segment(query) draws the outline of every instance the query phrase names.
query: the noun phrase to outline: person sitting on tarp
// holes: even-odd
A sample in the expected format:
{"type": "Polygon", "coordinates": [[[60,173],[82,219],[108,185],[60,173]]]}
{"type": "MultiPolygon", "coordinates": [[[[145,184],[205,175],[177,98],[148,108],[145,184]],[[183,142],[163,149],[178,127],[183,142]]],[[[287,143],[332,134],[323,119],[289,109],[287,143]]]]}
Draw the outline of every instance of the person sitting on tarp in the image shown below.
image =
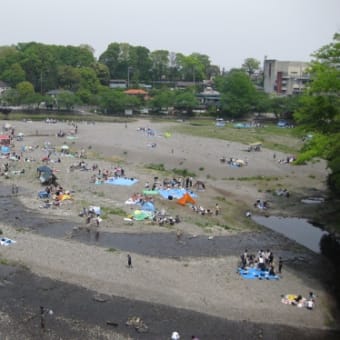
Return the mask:
{"type": "Polygon", "coordinates": [[[299,295],[292,300],[292,305],[296,305],[295,306],[299,305],[300,301],[301,303],[302,297],[303,296],[299,295]]]}

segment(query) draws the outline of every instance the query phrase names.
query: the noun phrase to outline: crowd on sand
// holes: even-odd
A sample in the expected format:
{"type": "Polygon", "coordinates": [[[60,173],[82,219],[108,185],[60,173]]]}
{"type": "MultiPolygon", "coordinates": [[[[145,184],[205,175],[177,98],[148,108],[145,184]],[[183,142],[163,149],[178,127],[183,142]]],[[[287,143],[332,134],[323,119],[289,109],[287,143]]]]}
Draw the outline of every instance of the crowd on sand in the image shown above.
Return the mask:
{"type": "MultiPolygon", "coordinates": [[[[283,261],[281,257],[276,260],[273,252],[268,249],[265,251],[261,249],[254,254],[249,253],[246,248],[244,252],[241,256],[241,269],[253,268],[257,268],[264,271],[268,271],[270,275],[282,274],[283,261]]],[[[160,180],[155,176],[152,181],[147,181],[144,186],[145,190],[184,189],[191,190],[195,189],[200,190],[205,190],[205,184],[199,180],[195,182],[192,176],[181,176],[160,180]]],[[[90,179],[90,182],[104,181],[111,177],[120,178],[125,178],[126,174],[125,169],[119,166],[114,166],[110,168],[100,168],[95,162],[91,167],[83,160],[81,160],[74,165],[70,167],[70,172],[78,169],[82,171],[92,171],[90,179]]],[[[63,195],[71,195],[71,191],[64,189],[62,185],[48,185],[45,189],[48,195],[42,207],[47,208],[53,206],[60,206],[63,202],[59,199],[63,195]]],[[[310,310],[314,308],[315,296],[311,291],[309,297],[304,299],[301,295],[290,295],[282,296],[282,302],[300,307],[303,306],[310,310]]],[[[154,213],[153,221],[160,225],[167,224],[173,225],[182,222],[179,216],[169,216],[163,209],[154,213]]],[[[217,202],[214,208],[205,208],[201,205],[191,204],[190,207],[194,213],[204,216],[218,216],[221,212],[220,206],[217,202]]],[[[84,218],[88,226],[93,220],[98,228],[101,221],[100,215],[94,209],[88,208],[83,208],[79,215],[84,218]]],[[[147,202],[153,202],[154,198],[151,195],[135,193],[132,198],[140,204],[147,202]]],[[[254,207],[261,209],[268,209],[268,201],[258,200],[254,203],[254,207]]],[[[181,337],[178,332],[174,331],[171,335],[171,339],[177,340],[181,337]]],[[[140,131],[152,135],[154,131],[140,128],[140,131]]],[[[9,170],[8,163],[5,163],[3,171],[8,172],[9,170]]],[[[48,158],[45,162],[53,162],[49,154],[48,158]]],[[[176,238],[180,239],[181,235],[178,230],[176,238]]],[[[286,190],[281,195],[289,197],[286,190]]],[[[286,158],[286,163],[291,162],[291,158],[286,158]]],[[[15,155],[18,161],[22,155],[15,155]]],[[[198,340],[197,336],[192,336],[191,339],[198,340]]],[[[13,192],[18,189],[14,187],[13,192]]],[[[61,162],[59,157],[57,162],[61,162]]],[[[230,159],[231,163],[235,159],[230,159]]]]}
{"type": "Polygon", "coordinates": [[[257,268],[262,271],[268,271],[269,275],[274,276],[282,273],[283,261],[281,256],[276,264],[274,261],[274,253],[268,249],[265,251],[262,249],[258,250],[256,254],[250,254],[246,248],[244,252],[240,257],[241,259],[241,263],[240,267],[243,269],[253,268],[257,268]],[[276,270],[277,267],[277,272],[276,270]]]}

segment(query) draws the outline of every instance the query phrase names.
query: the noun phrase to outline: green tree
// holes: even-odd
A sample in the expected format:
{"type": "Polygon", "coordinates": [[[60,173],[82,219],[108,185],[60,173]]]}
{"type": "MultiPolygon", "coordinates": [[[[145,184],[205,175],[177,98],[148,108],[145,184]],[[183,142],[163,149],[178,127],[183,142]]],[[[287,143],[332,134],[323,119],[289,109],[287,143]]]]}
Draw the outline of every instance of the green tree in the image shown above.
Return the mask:
{"type": "Polygon", "coordinates": [[[249,76],[250,78],[254,73],[259,70],[260,66],[260,61],[259,61],[254,58],[246,58],[243,64],[242,63],[242,68],[249,76]]]}
{"type": "Polygon", "coordinates": [[[152,65],[152,76],[153,80],[159,81],[160,80],[164,80],[168,79],[169,73],[169,51],[165,50],[157,50],[152,52],[151,52],[150,56],[152,65]]]}
{"type": "Polygon", "coordinates": [[[100,55],[99,60],[99,62],[107,66],[109,70],[111,79],[118,79],[119,56],[120,54],[120,47],[119,43],[111,43],[104,52],[100,55]]]}
{"type": "Polygon", "coordinates": [[[39,43],[32,42],[30,43],[19,43],[17,47],[21,55],[20,60],[20,65],[24,70],[26,74],[26,80],[32,83],[34,87],[35,91],[43,93],[50,89],[53,89],[57,87],[57,62],[56,55],[53,53],[54,51],[53,47],[39,43]]]}
{"type": "Polygon", "coordinates": [[[131,50],[130,62],[130,66],[133,70],[132,77],[133,82],[134,82],[138,83],[139,81],[148,82],[152,79],[151,75],[152,61],[150,57],[150,51],[146,48],[142,46],[138,46],[136,47],[132,47],[131,50]]]}
{"type": "Polygon", "coordinates": [[[329,177],[329,184],[332,191],[338,196],[340,196],[340,67],[340,35],[338,32],[331,43],[322,47],[313,54],[314,59],[311,63],[309,72],[312,80],[301,99],[301,104],[298,110],[294,116],[296,120],[300,125],[301,130],[314,134],[313,138],[305,147],[298,160],[301,162],[318,156],[326,159],[331,170],[329,177]]]}
{"type": "Polygon", "coordinates": [[[186,56],[179,54],[177,56],[178,62],[180,66],[180,71],[182,80],[190,81],[193,82],[200,81],[206,78],[205,73],[205,69],[208,68],[210,62],[208,57],[202,55],[195,53],[197,54],[193,54],[186,56]]]}
{"type": "Polygon", "coordinates": [[[35,93],[33,85],[29,82],[28,81],[24,81],[17,84],[16,89],[18,92],[18,100],[20,104],[24,104],[30,102],[32,97],[35,93]]]}
{"type": "Polygon", "coordinates": [[[193,109],[198,105],[198,101],[195,95],[192,90],[189,89],[184,91],[183,90],[179,90],[175,92],[174,105],[175,110],[188,116],[191,116],[193,113],[193,109]]]}
{"type": "Polygon", "coordinates": [[[94,70],[101,85],[109,85],[110,77],[110,73],[109,69],[106,65],[99,62],[97,62],[92,65],[92,66],[94,70]]]}
{"type": "Polygon", "coordinates": [[[256,106],[257,100],[257,92],[255,87],[247,75],[243,70],[237,69],[233,69],[228,73],[215,79],[217,89],[221,94],[221,115],[229,117],[241,117],[249,113],[254,111],[256,106]]]}
{"type": "Polygon", "coordinates": [[[89,67],[85,67],[80,69],[80,89],[86,89],[92,93],[94,94],[98,92],[100,85],[99,80],[96,74],[95,70],[89,67]]]}
{"type": "Polygon", "coordinates": [[[66,109],[67,110],[72,110],[77,103],[78,103],[78,100],[75,94],[69,91],[61,91],[60,93],[56,95],[56,102],[58,110],[66,109]]]}
{"type": "Polygon", "coordinates": [[[293,118],[293,114],[295,113],[299,106],[300,96],[298,95],[294,95],[292,96],[284,96],[274,97],[270,98],[269,103],[269,110],[273,112],[276,116],[278,118],[284,118],[289,119],[293,118]]]}
{"type": "Polygon", "coordinates": [[[6,106],[11,105],[18,105],[20,104],[19,99],[18,89],[10,89],[6,91],[1,95],[1,104],[6,106]]]}
{"type": "Polygon", "coordinates": [[[163,108],[168,108],[174,106],[175,98],[175,92],[167,89],[163,90],[157,90],[153,92],[152,98],[150,102],[150,106],[152,107],[154,111],[159,113],[162,109],[163,108]]]}
{"type": "Polygon", "coordinates": [[[112,115],[113,114],[123,114],[124,110],[131,104],[131,98],[121,90],[114,90],[106,88],[102,88],[100,94],[99,106],[101,111],[106,114],[112,115]]]}
{"type": "Polygon", "coordinates": [[[19,63],[20,59],[20,54],[16,48],[15,46],[0,46],[0,76],[2,77],[3,72],[11,68],[12,64],[19,63]]]}
{"type": "Polygon", "coordinates": [[[80,69],[72,66],[66,65],[62,65],[58,67],[58,87],[63,89],[68,90],[74,91],[78,89],[80,85],[81,75],[80,69]]]}
{"type": "Polygon", "coordinates": [[[1,76],[2,80],[6,81],[11,87],[14,87],[19,83],[25,80],[25,72],[22,68],[19,63],[13,63],[10,67],[3,72],[1,76]]]}

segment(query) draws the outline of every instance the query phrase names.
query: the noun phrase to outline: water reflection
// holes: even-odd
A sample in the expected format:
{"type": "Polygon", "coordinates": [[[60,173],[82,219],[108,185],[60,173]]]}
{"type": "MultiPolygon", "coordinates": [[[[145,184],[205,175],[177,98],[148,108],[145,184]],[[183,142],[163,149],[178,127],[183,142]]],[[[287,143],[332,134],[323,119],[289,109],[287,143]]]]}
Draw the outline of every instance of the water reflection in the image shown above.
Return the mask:
{"type": "Polygon", "coordinates": [[[322,236],[328,232],[314,226],[305,219],[299,218],[284,217],[272,216],[267,217],[263,216],[251,216],[255,222],[284,235],[288,238],[294,240],[298,243],[304,246],[317,253],[320,253],[320,247],[319,243],[322,236]]]}

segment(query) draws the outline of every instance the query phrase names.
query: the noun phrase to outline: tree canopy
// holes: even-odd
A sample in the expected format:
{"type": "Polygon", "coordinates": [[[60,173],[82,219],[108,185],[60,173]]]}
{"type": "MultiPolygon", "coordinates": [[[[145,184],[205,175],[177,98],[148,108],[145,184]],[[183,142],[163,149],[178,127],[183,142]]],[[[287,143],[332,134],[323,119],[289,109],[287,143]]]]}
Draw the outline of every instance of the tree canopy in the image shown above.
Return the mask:
{"type": "Polygon", "coordinates": [[[218,90],[222,93],[221,98],[221,112],[223,116],[236,117],[241,117],[251,112],[255,108],[256,104],[257,96],[257,92],[255,87],[248,76],[243,70],[239,69],[234,69],[224,75],[216,78],[216,86],[218,90]]]}
{"type": "Polygon", "coordinates": [[[313,133],[313,138],[305,147],[300,157],[300,161],[304,161],[318,156],[326,159],[331,172],[329,179],[330,188],[336,195],[340,196],[340,34],[336,33],[331,43],[322,47],[313,54],[314,59],[312,60],[309,71],[312,77],[312,80],[308,88],[302,97],[300,106],[295,114],[295,118],[305,132],[313,133]]]}
{"type": "Polygon", "coordinates": [[[43,102],[51,104],[47,94],[52,90],[71,91],[75,97],[65,94],[62,107],[73,108],[74,104],[99,105],[102,112],[113,113],[122,112],[122,103],[126,102],[131,106],[144,105],[142,101],[130,98],[126,101],[124,94],[107,92],[111,79],[127,81],[131,87],[150,85],[154,88],[162,89],[163,94],[153,91],[156,97],[150,103],[154,108],[173,107],[178,111],[190,114],[198,103],[195,95],[204,80],[216,79],[217,89],[222,93],[221,112],[224,116],[239,117],[254,111],[265,110],[270,103],[267,95],[258,91],[254,85],[252,75],[259,69],[259,62],[253,58],[247,58],[244,62],[241,69],[231,71],[221,76],[221,72],[218,66],[211,64],[209,56],[195,52],[188,55],[169,51],[164,49],[152,51],[142,46],[134,46],[127,43],[114,42],[109,44],[106,50],[96,60],[93,49],[89,45],[71,46],[48,45],[35,42],[28,42],[10,46],[0,46],[0,79],[8,83],[13,88],[0,100],[6,104],[33,104],[36,99],[36,108],[43,102]],[[190,82],[195,88],[171,92],[170,89],[175,87],[175,83],[184,81],[190,82]],[[28,83],[31,84],[30,93],[26,95],[19,93],[18,86],[21,92],[24,90],[22,84],[26,84],[24,88],[28,89],[28,83]]]}

